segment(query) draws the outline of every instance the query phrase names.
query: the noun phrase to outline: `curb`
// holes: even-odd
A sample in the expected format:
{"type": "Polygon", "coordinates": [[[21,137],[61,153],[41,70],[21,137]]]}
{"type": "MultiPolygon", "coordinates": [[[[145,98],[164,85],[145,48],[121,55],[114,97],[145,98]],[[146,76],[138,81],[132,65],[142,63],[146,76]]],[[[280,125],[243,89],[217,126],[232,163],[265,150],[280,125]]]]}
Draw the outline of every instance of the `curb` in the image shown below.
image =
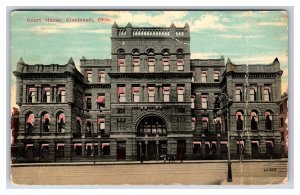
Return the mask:
{"type": "MultiPolygon", "coordinates": [[[[11,167],[16,167],[37,166],[85,166],[98,165],[96,166],[103,165],[136,165],[165,164],[188,164],[209,163],[226,163],[229,161],[225,160],[207,160],[187,161],[188,160],[181,162],[180,161],[176,161],[172,163],[161,161],[145,161],[142,163],[139,161],[134,161],[114,162],[77,162],[53,163],[21,163],[11,164],[11,167]]],[[[256,163],[269,162],[288,162],[288,159],[281,159],[269,160],[262,159],[264,160],[244,160],[241,162],[245,163],[258,162],[256,163]]],[[[232,163],[240,163],[240,161],[238,160],[231,160],[232,163]]]]}

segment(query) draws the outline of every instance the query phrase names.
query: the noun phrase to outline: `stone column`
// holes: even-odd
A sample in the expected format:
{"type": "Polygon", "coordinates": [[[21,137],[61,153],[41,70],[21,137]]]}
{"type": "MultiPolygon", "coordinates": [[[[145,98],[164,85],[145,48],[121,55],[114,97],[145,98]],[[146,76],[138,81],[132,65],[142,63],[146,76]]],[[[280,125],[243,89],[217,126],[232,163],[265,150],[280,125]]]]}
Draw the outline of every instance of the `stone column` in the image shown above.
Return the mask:
{"type": "Polygon", "coordinates": [[[117,154],[116,155],[117,146],[117,142],[115,141],[110,141],[110,156],[112,160],[116,160],[117,154]]]}
{"type": "Polygon", "coordinates": [[[192,138],[190,138],[186,140],[186,154],[185,158],[188,159],[190,159],[192,157],[193,153],[193,143],[192,138]]]}
{"type": "Polygon", "coordinates": [[[149,141],[145,140],[145,160],[148,160],[148,142],[149,141]]]}
{"type": "Polygon", "coordinates": [[[85,148],[85,142],[83,139],[82,144],[82,148],[81,157],[86,157],[85,148]]]}
{"type": "Polygon", "coordinates": [[[244,147],[244,155],[245,159],[251,159],[252,157],[252,147],[251,149],[252,145],[251,147],[251,142],[250,138],[248,138],[245,140],[244,147]]]}
{"type": "Polygon", "coordinates": [[[205,158],[205,141],[203,138],[201,141],[201,154],[202,158],[205,158]]]}
{"type": "Polygon", "coordinates": [[[54,141],[53,143],[53,139],[49,144],[48,149],[49,147],[49,156],[48,154],[49,160],[50,162],[54,162],[55,157],[56,159],[55,154],[55,148],[56,150],[55,146],[56,148],[54,141]]]}
{"type": "Polygon", "coordinates": [[[159,160],[159,142],[160,141],[156,140],[156,160],[159,160]]]}
{"type": "Polygon", "coordinates": [[[257,101],[261,102],[263,100],[262,97],[262,84],[258,84],[257,93],[257,101]]]}

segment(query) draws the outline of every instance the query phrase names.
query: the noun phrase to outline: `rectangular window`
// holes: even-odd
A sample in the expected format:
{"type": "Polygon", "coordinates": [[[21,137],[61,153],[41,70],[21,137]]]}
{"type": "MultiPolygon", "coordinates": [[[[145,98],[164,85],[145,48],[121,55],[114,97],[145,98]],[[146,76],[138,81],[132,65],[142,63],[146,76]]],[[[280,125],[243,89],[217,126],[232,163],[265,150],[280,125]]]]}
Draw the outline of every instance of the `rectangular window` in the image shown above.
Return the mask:
{"type": "Polygon", "coordinates": [[[27,102],[30,103],[35,103],[36,101],[36,88],[31,87],[29,88],[28,89],[28,95],[27,102]]]}
{"type": "Polygon", "coordinates": [[[119,102],[126,102],[126,99],[125,86],[121,86],[119,87],[118,88],[118,94],[119,102]]]}
{"type": "Polygon", "coordinates": [[[184,69],[184,60],[182,59],[177,59],[177,70],[179,71],[183,71],[184,69]]]}
{"type": "Polygon", "coordinates": [[[214,71],[214,82],[219,82],[220,78],[220,71],[214,71]]]}
{"type": "Polygon", "coordinates": [[[92,109],[92,100],[91,102],[92,98],[90,97],[86,97],[86,109],[92,109]]]}
{"type": "Polygon", "coordinates": [[[140,59],[138,57],[134,57],[133,60],[133,72],[139,72],[140,70],[140,59]]]}
{"type": "Polygon", "coordinates": [[[196,130],[195,129],[195,117],[192,117],[192,131],[196,130]]]}
{"type": "Polygon", "coordinates": [[[169,71],[170,69],[170,61],[169,57],[164,57],[163,60],[163,70],[165,71],[169,71]]]}
{"type": "Polygon", "coordinates": [[[105,106],[105,94],[101,93],[102,94],[98,94],[98,96],[96,100],[97,105],[97,109],[103,109],[105,106]]]}
{"type": "Polygon", "coordinates": [[[155,100],[155,87],[148,87],[148,102],[154,102],[155,100]]]}
{"type": "Polygon", "coordinates": [[[184,87],[182,86],[178,86],[177,89],[177,98],[178,102],[184,102],[184,87]]]}
{"type": "Polygon", "coordinates": [[[202,107],[203,109],[207,109],[208,108],[207,99],[208,98],[207,95],[202,95],[201,98],[202,107]]]}
{"type": "Polygon", "coordinates": [[[92,71],[91,70],[87,70],[86,73],[86,78],[87,82],[92,82],[92,71]]]}
{"type": "Polygon", "coordinates": [[[101,147],[102,155],[110,155],[110,143],[101,143],[101,147]]]}
{"type": "Polygon", "coordinates": [[[256,87],[254,86],[250,86],[249,92],[250,100],[251,101],[256,101],[256,87]]]}
{"type": "Polygon", "coordinates": [[[139,102],[140,100],[140,87],[133,87],[132,90],[133,102],[139,102]]]}
{"type": "Polygon", "coordinates": [[[59,86],[57,89],[57,102],[59,102],[64,103],[65,101],[65,87],[59,86]]]}
{"type": "Polygon", "coordinates": [[[105,118],[104,117],[100,117],[99,120],[99,129],[101,130],[105,130],[105,118]]]}
{"type": "Polygon", "coordinates": [[[125,72],[125,59],[118,59],[118,71],[121,72],[125,72]]]}
{"type": "Polygon", "coordinates": [[[99,82],[101,83],[105,83],[105,71],[99,71],[99,82]]]}
{"type": "Polygon", "coordinates": [[[203,117],[202,120],[202,130],[208,131],[208,117],[203,117]]]}
{"type": "Polygon", "coordinates": [[[270,85],[265,85],[264,88],[264,101],[271,101],[271,90],[270,85]]]}
{"type": "Polygon", "coordinates": [[[49,103],[50,101],[51,103],[51,96],[50,87],[44,87],[43,90],[43,99],[42,97],[43,102],[49,103]]]}
{"type": "Polygon", "coordinates": [[[235,91],[236,102],[237,101],[242,101],[242,87],[240,86],[236,86],[235,91]]]}
{"type": "Polygon", "coordinates": [[[207,71],[201,71],[201,82],[203,83],[207,83],[207,71]]]}
{"type": "Polygon", "coordinates": [[[166,102],[170,102],[170,86],[164,86],[163,89],[163,101],[166,102]]]}
{"type": "Polygon", "coordinates": [[[148,57],[148,71],[150,72],[154,72],[155,70],[155,58],[153,57],[148,57]]]}
{"type": "Polygon", "coordinates": [[[195,81],[195,72],[193,72],[191,82],[194,83],[195,81]]]}
{"type": "Polygon", "coordinates": [[[195,107],[195,96],[193,94],[191,97],[191,108],[194,109],[195,107]]]}

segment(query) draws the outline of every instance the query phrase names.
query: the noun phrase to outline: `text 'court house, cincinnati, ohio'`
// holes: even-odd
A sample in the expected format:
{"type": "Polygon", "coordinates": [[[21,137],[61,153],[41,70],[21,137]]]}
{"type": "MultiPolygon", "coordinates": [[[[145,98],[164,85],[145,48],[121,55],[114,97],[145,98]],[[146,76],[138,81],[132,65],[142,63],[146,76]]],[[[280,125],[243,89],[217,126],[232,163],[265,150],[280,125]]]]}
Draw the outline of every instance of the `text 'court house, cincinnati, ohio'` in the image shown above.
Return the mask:
{"type": "Polygon", "coordinates": [[[16,101],[20,108],[18,140],[13,146],[12,162],[49,162],[72,161],[95,161],[138,160],[159,160],[165,155],[174,155],[178,159],[227,159],[229,146],[232,159],[247,158],[281,158],[281,141],[278,103],[281,99],[281,71],[279,61],[274,55],[274,61],[269,64],[235,64],[229,59],[190,59],[190,28],[187,23],[182,27],[177,27],[173,24],[169,27],[134,27],[129,23],[123,28],[114,23],[111,29],[111,59],[88,59],[84,57],[80,60],[80,72],[71,57],[65,65],[54,64],[46,65],[39,64],[29,65],[21,58],[14,73],[17,80],[16,101]]]}

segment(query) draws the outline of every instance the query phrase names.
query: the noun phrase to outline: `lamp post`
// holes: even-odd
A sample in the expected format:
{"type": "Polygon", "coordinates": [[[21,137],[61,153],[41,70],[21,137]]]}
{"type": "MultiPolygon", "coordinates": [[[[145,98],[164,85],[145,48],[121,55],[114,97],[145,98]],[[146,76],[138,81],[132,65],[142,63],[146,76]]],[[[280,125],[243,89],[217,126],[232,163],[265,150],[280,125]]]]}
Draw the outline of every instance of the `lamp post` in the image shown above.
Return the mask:
{"type": "Polygon", "coordinates": [[[231,99],[226,95],[228,94],[222,93],[221,93],[217,96],[223,96],[225,98],[226,106],[225,104],[226,111],[227,127],[227,132],[228,148],[227,146],[228,152],[228,159],[227,163],[228,167],[227,182],[232,182],[232,170],[231,166],[232,162],[231,164],[230,151],[230,133],[229,116],[229,103],[232,103],[231,99]]]}

